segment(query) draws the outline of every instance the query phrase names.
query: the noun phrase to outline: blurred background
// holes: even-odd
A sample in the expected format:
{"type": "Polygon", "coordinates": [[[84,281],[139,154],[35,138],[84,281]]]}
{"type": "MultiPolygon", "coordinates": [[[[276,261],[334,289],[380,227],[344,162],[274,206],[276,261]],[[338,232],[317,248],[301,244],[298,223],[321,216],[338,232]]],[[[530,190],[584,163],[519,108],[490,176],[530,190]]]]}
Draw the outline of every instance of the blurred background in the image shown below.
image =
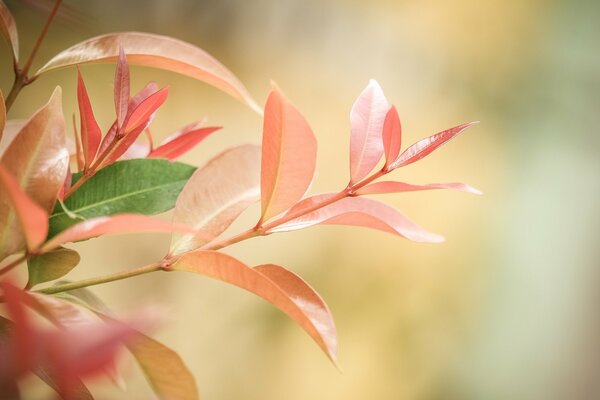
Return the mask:
{"type": "MultiPolygon", "coordinates": [[[[445,235],[448,241],[439,245],[415,244],[383,233],[356,228],[324,227],[250,240],[227,250],[249,264],[276,263],[292,269],[314,286],[328,303],[338,324],[341,372],[332,365],[303,331],[276,309],[242,290],[200,276],[155,274],[93,288],[113,309],[126,312],[154,303],[168,308],[169,321],[156,337],[180,352],[195,376],[203,399],[375,399],[460,400],[600,398],[599,232],[600,228],[600,2],[594,0],[424,1],[262,0],[68,1],[37,56],[37,67],[66,47],[103,32],[137,30],[169,35],[202,47],[233,71],[262,105],[273,79],[306,116],[319,140],[318,173],[312,192],[340,190],[348,181],[349,112],[354,99],[372,77],[378,80],[402,118],[405,145],[441,130],[474,119],[482,122],[427,159],[395,173],[397,179],[413,183],[464,181],[484,191],[483,197],[445,190],[381,196],[429,230],[445,235]]],[[[155,118],[153,133],[160,138],[203,116],[224,128],[182,159],[199,166],[228,146],[260,142],[262,121],[254,112],[208,85],[175,74],[132,66],[133,91],[151,80],[171,87],[170,98],[155,118]]],[[[124,270],[161,258],[170,240],[162,234],[95,239],[75,246],[85,261],[67,278],[75,279],[124,270]]],[[[45,75],[22,92],[8,117],[25,118],[46,101],[55,85],[63,86],[66,117],[76,110],[76,71],[69,69],[45,75]]],[[[114,65],[82,66],[99,124],[106,130],[114,118],[112,88],[114,65]]],[[[18,23],[24,59],[41,28],[51,1],[6,1],[18,23]]],[[[99,398],[153,398],[140,372],[130,360],[125,360],[126,394],[103,380],[90,385],[99,398]]],[[[7,45],[0,45],[0,84],[5,94],[13,81],[7,45]]],[[[258,218],[256,208],[246,213],[233,230],[250,226],[258,218]]]]}

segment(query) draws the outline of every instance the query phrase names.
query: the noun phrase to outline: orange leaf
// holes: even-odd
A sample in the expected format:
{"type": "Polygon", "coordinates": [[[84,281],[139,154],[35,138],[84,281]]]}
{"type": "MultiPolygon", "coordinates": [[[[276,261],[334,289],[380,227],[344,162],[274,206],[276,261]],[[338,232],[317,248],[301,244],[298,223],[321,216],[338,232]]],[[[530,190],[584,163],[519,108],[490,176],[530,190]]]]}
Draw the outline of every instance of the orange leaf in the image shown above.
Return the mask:
{"type": "MultiPolygon", "coordinates": [[[[281,232],[297,230],[320,224],[329,224],[359,226],[375,229],[394,234],[416,242],[428,242],[435,243],[444,241],[441,236],[428,232],[411,221],[397,210],[388,205],[372,199],[357,197],[347,197],[271,229],[269,232],[281,232]]],[[[334,194],[321,194],[305,199],[289,211],[290,214],[303,209],[307,209],[326,200],[334,194]]]]}
{"type": "MultiPolygon", "coordinates": [[[[64,182],[69,156],[66,146],[65,127],[61,104],[61,90],[57,87],[48,103],[38,111],[26,122],[5,151],[0,161],[11,175],[15,178],[23,191],[45,211],[50,212],[53,208],[58,194],[64,182]]],[[[12,234],[16,225],[15,216],[11,206],[4,201],[0,200],[0,259],[24,247],[24,240],[12,234]]]]}
{"type": "Polygon", "coordinates": [[[383,142],[386,162],[384,167],[388,167],[391,163],[395,161],[399,154],[401,147],[401,123],[396,109],[393,105],[386,115],[383,127],[383,142]]]}
{"type": "Polygon", "coordinates": [[[182,74],[205,82],[219,89],[250,106],[254,110],[260,113],[260,108],[251,97],[246,89],[231,72],[205,51],[191,44],[169,37],[146,33],[131,32],[113,33],[95,37],[75,45],[65,50],[54,57],[35,74],[36,76],[49,71],[78,64],[91,63],[112,62],[118,59],[119,47],[124,48],[129,64],[158,68],[182,74]]]}
{"type": "Polygon", "coordinates": [[[2,138],[3,134],[6,123],[6,107],[2,91],[0,89],[0,141],[2,138]]]}
{"type": "Polygon", "coordinates": [[[148,154],[147,158],[164,158],[173,161],[190,150],[207,137],[214,132],[223,128],[219,127],[208,127],[190,131],[185,133],[158,147],[148,154]]]}
{"type": "Polygon", "coordinates": [[[10,44],[12,55],[15,65],[19,58],[19,43],[17,29],[15,21],[10,11],[4,3],[4,2],[0,0],[0,34],[2,34],[10,44]]]}
{"type": "Polygon", "coordinates": [[[268,97],[265,109],[262,145],[261,184],[261,194],[262,214],[261,221],[265,221],[288,209],[301,199],[306,192],[312,180],[315,169],[317,149],[317,142],[309,125],[297,109],[281,94],[277,88],[273,88],[268,97]]]}
{"type": "Polygon", "coordinates": [[[174,235],[171,246],[171,254],[177,254],[200,247],[212,240],[225,231],[236,218],[251,205],[258,201],[260,197],[260,147],[252,145],[243,145],[225,151],[214,158],[204,166],[197,169],[188,181],[177,199],[174,212],[174,222],[190,226],[196,231],[200,231],[202,235],[174,235]]]}
{"type": "Polygon", "coordinates": [[[459,125],[421,140],[407,148],[390,166],[390,170],[398,168],[415,162],[423,158],[462,132],[469,127],[478,123],[479,122],[472,122],[459,125]]]}
{"type": "Polygon", "coordinates": [[[5,124],[2,137],[0,139],[0,157],[1,157],[25,124],[26,120],[6,120],[6,124],[5,124]]]}
{"type": "Polygon", "coordinates": [[[177,225],[142,215],[136,214],[119,214],[114,216],[92,218],[72,226],[51,239],[42,246],[42,252],[49,251],[65,243],[79,241],[106,234],[117,234],[147,232],[164,232],[169,233],[174,231],[189,232],[193,231],[185,226],[177,225]]]}
{"type": "Polygon", "coordinates": [[[422,185],[415,185],[402,182],[383,181],[370,184],[358,190],[357,194],[362,195],[369,194],[373,194],[396,193],[417,191],[441,189],[451,189],[464,192],[481,195],[483,193],[475,188],[467,184],[461,183],[434,183],[422,185]]]}
{"type": "Polygon", "coordinates": [[[11,175],[1,163],[0,165],[0,186],[5,190],[0,190],[0,193],[5,192],[7,195],[20,222],[22,230],[26,240],[28,251],[34,251],[45,241],[48,231],[48,214],[39,206],[25,193],[21,189],[18,183],[11,175]]]}
{"type": "Polygon", "coordinates": [[[125,54],[121,46],[119,49],[119,56],[116,67],[114,87],[114,99],[117,118],[117,123],[118,127],[122,127],[128,112],[128,108],[130,92],[130,83],[129,68],[125,54]]]}
{"type": "Polygon", "coordinates": [[[173,270],[192,272],[208,276],[234,285],[249,291],[271,303],[297,322],[313,339],[333,362],[337,363],[337,339],[335,325],[331,314],[327,306],[319,295],[305,282],[301,278],[289,271],[279,266],[273,265],[264,265],[252,268],[228,255],[213,251],[194,251],[184,255],[171,266],[173,270]]]}
{"type": "Polygon", "coordinates": [[[78,71],[78,80],[77,95],[80,115],[81,137],[81,142],[83,150],[84,161],[84,165],[87,169],[93,161],[99,148],[101,137],[101,131],[95,118],[93,112],[85,84],[79,70],[78,71]]]}
{"type": "Polygon", "coordinates": [[[382,157],[384,150],[382,135],[384,123],[389,107],[388,103],[380,86],[375,80],[370,80],[367,86],[358,97],[353,105],[350,116],[351,124],[350,153],[350,182],[355,183],[366,177],[373,169],[382,157]]]}

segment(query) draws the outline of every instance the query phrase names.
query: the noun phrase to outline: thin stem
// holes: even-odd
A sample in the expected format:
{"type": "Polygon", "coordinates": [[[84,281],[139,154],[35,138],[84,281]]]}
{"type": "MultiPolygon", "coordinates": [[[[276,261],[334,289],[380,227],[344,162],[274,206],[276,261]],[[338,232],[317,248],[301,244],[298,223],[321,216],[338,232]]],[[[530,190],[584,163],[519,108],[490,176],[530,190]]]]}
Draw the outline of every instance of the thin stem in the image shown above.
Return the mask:
{"type": "Polygon", "coordinates": [[[24,254],[7,265],[0,269],[0,275],[2,275],[10,271],[19,265],[27,259],[27,254],[24,254]]]}
{"type": "Polygon", "coordinates": [[[30,84],[36,77],[28,78],[28,74],[37,53],[48,31],[50,26],[60,7],[62,0],[56,0],[54,5],[39,36],[38,37],[30,54],[23,68],[19,70],[18,66],[15,66],[15,80],[6,100],[6,108],[8,112],[22,88],[30,84]]]}
{"type": "Polygon", "coordinates": [[[158,263],[154,263],[131,270],[93,278],[83,280],[60,285],[55,286],[43,289],[37,290],[35,292],[46,294],[53,294],[68,291],[101,284],[125,279],[144,274],[164,270],[164,268],[160,262],[158,263]]]}

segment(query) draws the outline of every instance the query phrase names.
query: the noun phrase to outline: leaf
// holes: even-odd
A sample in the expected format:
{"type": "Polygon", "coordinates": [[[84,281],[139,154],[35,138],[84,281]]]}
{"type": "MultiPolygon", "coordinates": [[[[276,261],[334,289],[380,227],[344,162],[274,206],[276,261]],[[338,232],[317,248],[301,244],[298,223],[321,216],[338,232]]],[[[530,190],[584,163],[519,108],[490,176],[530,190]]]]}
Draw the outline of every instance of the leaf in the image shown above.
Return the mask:
{"type": "Polygon", "coordinates": [[[397,160],[390,165],[390,170],[398,168],[415,162],[423,158],[450,140],[469,127],[478,123],[479,122],[472,122],[468,123],[465,123],[441,132],[421,140],[407,148],[398,158],[397,160]]]}
{"type": "MultiPolygon", "coordinates": [[[[394,234],[416,242],[428,242],[435,243],[444,241],[442,237],[424,230],[391,206],[372,199],[357,197],[347,197],[342,199],[269,230],[269,233],[291,231],[305,228],[320,224],[329,224],[359,226],[371,228],[394,234]]],[[[289,214],[312,207],[328,199],[333,194],[320,194],[306,199],[290,210],[289,214]]]]}
{"type": "Polygon", "coordinates": [[[168,95],[168,87],[165,87],[151,94],[137,105],[128,116],[125,122],[125,131],[129,132],[134,130],[142,125],[147,125],[148,121],[161,105],[165,102],[168,95]]]}
{"type": "Polygon", "coordinates": [[[203,81],[221,90],[246,104],[256,111],[260,113],[260,108],[251,97],[246,89],[231,72],[205,51],[191,44],[172,38],[153,34],[134,32],[125,32],[107,34],[89,39],[61,52],[44,65],[35,75],[39,75],[49,71],[78,64],[91,63],[112,62],[117,59],[120,47],[122,47],[130,64],[152,67],[171,71],[203,81]]]}
{"type": "Polygon", "coordinates": [[[415,185],[402,182],[383,181],[370,184],[356,191],[358,195],[375,194],[396,193],[417,191],[441,189],[451,189],[469,193],[481,195],[483,193],[475,188],[467,184],[461,183],[434,183],[422,185],[415,185]]]}
{"type": "Polygon", "coordinates": [[[350,183],[355,183],[366,177],[373,169],[382,157],[384,150],[382,136],[382,132],[385,118],[389,108],[389,105],[379,84],[374,80],[370,80],[368,85],[361,93],[353,104],[350,116],[351,127],[350,150],[350,183]]]}
{"type": "Polygon", "coordinates": [[[20,131],[26,122],[26,120],[6,120],[6,122],[3,133],[2,137],[0,139],[0,157],[1,157],[17,135],[20,131]]]}
{"type": "Polygon", "coordinates": [[[145,232],[170,233],[174,231],[189,232],[193,232],[190,228],[183,226],[169,223],[142,215],[134,214],[119,214],[114,216],[93,218],[79,223],[60,233],[48,241],[42,246],[41,251],[46,252],[58,247],[66,243],[79,241],[106,234],[113,234],[136,233],[145,232]]]}
{"type": "Polygon", "coordinates": [[[401,138],[402,140],[401,123],[396,109],[393,105],[387,113],[384,122],[382,135],[386,162],[385,163],[386,168],[397,159],[401,148],[401,138]]]}
{"type": "MultiPolygon", "coordinates": [[[[48,214],[39,206],[26,194],[21,189],[17,181],[11,175],[1,163],[0,165],[0,192],[3,198],[8,198],[17,217],[21,225],[22,232],[24,235],[28,250],[31,252],[35,251],[45,240],[48,230],[48,214]]],[[[16,235],[16,231],[11,234],[16,235]]]]}
{"type": "Polygon", "coordinates": [[[244,145],[224,151],[194,173],[180,194],[175,206],[174,217],[174,222],[184,224],[202,232],[202,238],[198,235],[173,235],[171,250],[172,255],[200,247],[223,233],[238,216],[251,205],[258,201],[260,197],[260,160],[261,154],[260,147],[252,145],[244,145]]]}
{"type": "Polygon", "coordinates": [[[331,360],[336,364],[337,356],[337,341],[335,324],[328,308],[320,296],[305,282],[301,278],[289,271],[281,267],[273,265],[267,265],[251,268],[231,256],[214,251],[194,251],[184,255],[171,266],[173,270],[199,273],[229,283],[249,291],[271,303],[297,322],[313,339],[331,360]]]}
{"type": "Polygon", "coordinates": [[[155,149],[146,156],[149,158],[164,158],[173,161],[190,150],[215,131],[222,129],[221,127],[207,127],[187,132],[162,145],[155,149]]]}
{"type": "Polygon", "coordinates": [[[95,118],[84,81],[78,69],[78,78],[77,95],[80,115],[81,137],[81,142],[83,150],[84,164],[87,169],[90,166],[96,155],[101,139],[101,130],[95,118]]]}
{"type": "Polygon", "coordinates": [[[306,192],[312,180],[315,169],[317,149],[317,142],[309,125],[297,109],[281,94],[277,88],[273,88],[268,97],[265,109],[262,146],[261,181],[261,198],[262,212],[261,221],[265,221],[285,211],[296,203],[306,192]]]}
{"type": "Polygon", "coordinates": [[[12,51],[12,55],[15,65],[18,61],[19,57],[19,45],[18,34],[16,24],[14,19],[10,11],[7,7],[2,0],[0,0],[0,34],[2,34],[9,43],[12,51]]]}
{"type": "Polygon", "coordinates": [[[27,261],[28,266],[29,276],[28,287],[32,287],[38,284],[48,282],[63,277],[79,264],[80,260],[80,256],[76,251],[63,247],[59,247],[49,252],[32,258],[27,261]]]}
{"type": "Polygon", "coordinates": [[[128,108],[130,92],[130,81],[129,68],[125,54],[121,46],[119,49],[119,55],[116,67],[114,89],[114,99],[117,118],[117,126],[121,128],[128,113],[128,108]]]}
{"type": "MultiPolygon", "coordinates": [[[[126,213],[152,215],[164,212],[173,208],[179,194],[196,169],[192,166],[178,162],[172,163],[165,160],[158,160],[135,159],[133,160],[119,161],[99,171],[65,200],[64,204],[70,212],[84,219],[126,213]]],[[[49,236],[51,237],[80,221],[69,216],[58,203],[50,217],[50,227],[49,236]]],[[[81,174],[75,174],[74,181],[80,178],[81,174]]]]}
{"type": "Polygon", "coordinates": [[[6,122],[6,107],[5,102],[2,91],[0,89],[0,140],[1,142],[6,122]]]}

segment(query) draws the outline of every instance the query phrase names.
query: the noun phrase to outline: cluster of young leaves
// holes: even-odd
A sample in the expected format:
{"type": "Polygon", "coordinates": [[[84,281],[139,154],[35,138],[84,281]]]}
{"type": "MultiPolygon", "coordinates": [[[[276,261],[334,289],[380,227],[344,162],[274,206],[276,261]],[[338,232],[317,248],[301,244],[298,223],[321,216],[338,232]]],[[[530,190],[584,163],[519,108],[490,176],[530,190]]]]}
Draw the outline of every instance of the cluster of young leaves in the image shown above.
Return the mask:
{"type": "MultiPolygon", "coordinates": [[[[265,101],[262,146],[243,145],[228,149],[199,168],[173,161],[218,129],[195,122],[173,133],[155,149],[149,127],[155,114],[168,97],[168,89],[151,82],[131,98],[128,63],[165,69],[207,82],[263,113],[240,82],[221,64],[199,48],[171,38],[141,33],[119,33],[100,36],[70,47],[53,58],[26,81],[58,68],[101,62],[116,62],[114,91],[115,121],[104,134],[97,123],[81,72],[77,72],[78,128],[74,118],[75,148],[69,152],[59,86],[48,102],[26,122],[6,121],[6,106],[0,92],[0,249],[1,275],[27,260],[29,280],[24,290],[5,280],[1,288],[11,320],[0,319],[0,356],[13,361],[8,368],[0,368],[0,388],[18,393],[17,381],[29,371],[35,372],[64,398],[92,398],[80,379],[99,373],[117,374],[113,361],[119,344],[125,344],[137,360],[156,393],[162,398],[179,399],[198,398],[194,379],[176,353],[139,332],[146,327],[142,320],[124,324],[109,317],[103,304],[81,288],[154,271],[184,271],[212,277],[248,290],[268,301],[299,323],[333,362],[337,363],[337,336],[333,318],[322,297],[302,279],[284,267],[271,264],[250,266],[220,250],[249,238],[325,224],[369,227],[419,242],[439,242],[444,239],[423,229],[391,206],[364,195],[445,189],[480,193],[464,183],[438,183],[422,185],[378,180],[392,171],[422,159],[472,124],[464,124],[441,132],[413,144],[401,152],[401,125],[396,109],[389,104],[377,82],[371,80],[351,108],[350,181],[341,191],[306,196],[316,169],[317,141],[306,119],[275,85],[265,101]],[[79,263],[80,256],[66,244],[107,234],[150,232],[171,232],[170,251],[156,263],[114,275],[32,289],[37,285],[61,279],[79,263]],[[242,212],[259,201],[262,207],[255,226],[229,237],[222,236],[242,212]],[[61,330],[41,330],[29,322],[26,310],[35,310],[61,330]],[[150,216],[174,209],[171,224],[150,216]],[[68,332],[68,342],[58,332],[68,332]]],[[[19,76],[17,28],[6,6],[0,1],[0,30],[11,44],[16,72],[19,76]]]]}

